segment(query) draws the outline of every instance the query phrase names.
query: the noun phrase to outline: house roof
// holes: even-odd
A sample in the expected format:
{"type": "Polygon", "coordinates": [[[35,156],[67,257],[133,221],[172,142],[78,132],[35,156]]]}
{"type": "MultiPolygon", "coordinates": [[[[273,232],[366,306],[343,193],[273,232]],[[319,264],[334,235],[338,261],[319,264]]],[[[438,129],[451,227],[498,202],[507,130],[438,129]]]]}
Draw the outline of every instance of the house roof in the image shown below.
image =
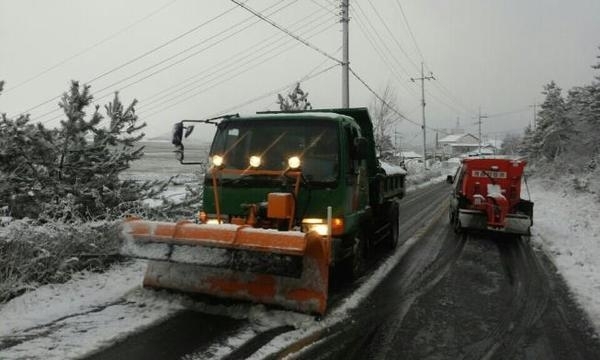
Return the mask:
{"type": "MultiPolygon", "coordinates": [[[[452,143],[448,145],[451,147],[479,147],[479,144],[477,143],[452,143]]],[[[484,146],[482,143],[482,147],[484,146]]]]}
{"type": "Polygon", "coordinates": [[[406,152],[401,152],[401,156],[404,158],[408,159],[415,158],[422,158],[422,155],[419,154],[413,151],[404,151],[406,152]]]}
{"type": "Polygon", "coordinates": [[[469,137],[477,141],[478,141],[478,138],[473,135],[469,133],[465,133],[467,134],[458,134],[448,135],[438,141],[441,143],[455,143],[459,141],[463,141],[466,139],[464,138],[469,138],[469,137]]]}

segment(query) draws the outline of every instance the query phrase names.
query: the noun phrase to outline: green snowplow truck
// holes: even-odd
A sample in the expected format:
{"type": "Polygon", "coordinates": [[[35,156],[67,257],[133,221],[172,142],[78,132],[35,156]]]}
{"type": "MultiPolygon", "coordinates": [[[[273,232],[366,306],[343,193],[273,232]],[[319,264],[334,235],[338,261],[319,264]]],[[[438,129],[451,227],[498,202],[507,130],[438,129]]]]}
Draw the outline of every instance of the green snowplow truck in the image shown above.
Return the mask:
{"type": "Polygon", "coordinates": [[[228,116],[213,120],[185,120],[175,125],[173,141],[182,164],[198,164],[185,160],[183,143],[196,122],[215,122],[217,129],[209,154],[210,166],[206,174],[203,190],[203,204],[197,219],[181,221],[177,223],[162,223],[131,219],[123,223],[124,252],[130,255],[151,259],[144,281],[145,286],[211,294],[220,297],[242,299],[278,305],[300,311],[323,314],[326,310],[330,267],[341,267],[341,273],[357,278],[364,269],[364,259],[370,247],[382,241],[391,251],[397,245],[399,228],[399,201],[405,193],[405,171],[398,167],[383,168],[377,158],[373,133],[373,124],[366,108],[346,109],[325,109],[297,112],[265,112],[250,116],[228,116]]]}

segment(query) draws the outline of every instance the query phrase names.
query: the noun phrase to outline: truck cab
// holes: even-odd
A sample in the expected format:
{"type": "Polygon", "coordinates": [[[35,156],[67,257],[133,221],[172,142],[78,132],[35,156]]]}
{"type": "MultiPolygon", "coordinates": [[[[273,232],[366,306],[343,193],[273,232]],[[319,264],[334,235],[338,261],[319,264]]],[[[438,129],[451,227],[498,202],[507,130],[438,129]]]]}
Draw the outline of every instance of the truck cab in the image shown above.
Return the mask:
{"type": "MultiPolygon", "coordinates": [[[[204,181],[203,210],[207,222],[241,223],[263,228],[298,230],[304,232],[315,231],[323,236],[327,235],[327,209],[331,208],[332,263],[337,263],[354,256],[358,246],[363,250],[392,230],[388,224],[389,218],[397,214],[396,200],[404,196],[404,174],[387,175],[381,168],[375,156],[372,125],[366,109],[343,109],[346,113],[333,110],[303,112],[271,112],[242,117],[229,117],[220,122],[209,153],[210,169],[204,181]],[[273,217],[274,201],[280,201],[285,211],[278,217],[273,217]],[[367,234],[375,234],[372,239],[363,239],[367,234]]],[[[388,235],[397,241],[397,233],[388,235]]]]}

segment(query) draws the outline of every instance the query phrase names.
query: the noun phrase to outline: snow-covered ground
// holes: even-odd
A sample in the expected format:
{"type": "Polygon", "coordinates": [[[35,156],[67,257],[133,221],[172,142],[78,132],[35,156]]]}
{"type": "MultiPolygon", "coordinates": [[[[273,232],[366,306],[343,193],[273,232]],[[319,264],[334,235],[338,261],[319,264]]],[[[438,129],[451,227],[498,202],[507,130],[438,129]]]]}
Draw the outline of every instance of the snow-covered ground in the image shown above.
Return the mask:
{"type": "MultiPolygon", "coordinates": [[[[268,346],[260,350],[254,357],[260,357],[344,319],[349,309],[357,305],[377,284],[403,255],[416,239],[411,239],[392,256],[348,299],[328,314],[323,321],[316,322],[312,317],[291,312],[270,310],[260,305],[212,306],[197,303],[184,296],[142,289],[140,285],[143,275],[144,261],[115,266],[105,273],[83,273],[65,284],[44,286],[14,299],[0,307],[0,359],[62,359],[75,358],[112,344],[128,335],[142,330],[166,319],[182,309],[187,308],[239,318],[249,319],[249,325],[230,337],[215,344],[197,358],[221,358],[259,332],[269,328],[292,324],[297,330],[283,334],[268,346]]],[[[600,223],[596,220],[600,212],[600,205],[591,195],[566,191],[534,180],[529,186],[535,206],[535,220],[532,239],[534,245],[542,247],[554,261],[598,330],[600,329],[600,223]]],[[[443,175],[434,181],[442,181],[443,175]]]]}
{"type": "Polygon", "coordinates": [[[589,315],[598,334],[600,331],[600,203],[598,194],[583,193],[572,190],[560,183],[536,180],[529,183],[529,187],[534,205],[534,222],[532,239],[535,245],[540,246],[550,257],[569,285],[576,298],[589,315]]]}

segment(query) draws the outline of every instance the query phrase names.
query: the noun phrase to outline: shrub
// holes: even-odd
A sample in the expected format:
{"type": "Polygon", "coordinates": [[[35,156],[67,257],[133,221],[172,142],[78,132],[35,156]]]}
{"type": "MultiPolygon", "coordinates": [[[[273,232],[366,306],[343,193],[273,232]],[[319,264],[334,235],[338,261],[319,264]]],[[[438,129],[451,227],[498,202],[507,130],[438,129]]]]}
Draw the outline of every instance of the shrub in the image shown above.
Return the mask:
{"type": "Polygon", "coordinates": [[[116,261],[121,259],[118,253],[120,244],[117,235],[117,222],[79,223],[68,224],[55,222],[39,225],[34,224],[29,220],[16,220],[0,230],[0,303],[4,302],[27,291],[49,283],[59,283],[67,281],[73,273],[83,270],[96,271],[102,271],[116,261]]]}

